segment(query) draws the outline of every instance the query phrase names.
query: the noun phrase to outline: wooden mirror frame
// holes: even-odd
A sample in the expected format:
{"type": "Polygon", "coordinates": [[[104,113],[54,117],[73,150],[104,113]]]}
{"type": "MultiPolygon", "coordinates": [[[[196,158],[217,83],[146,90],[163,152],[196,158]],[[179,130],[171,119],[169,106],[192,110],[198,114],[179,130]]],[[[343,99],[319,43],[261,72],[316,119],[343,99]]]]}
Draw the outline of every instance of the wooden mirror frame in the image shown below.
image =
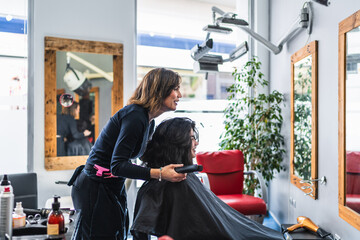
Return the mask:
{"type": "Polygon", "coordinates": [[[45,37],[45,64],[44,68],[45,74],[44,78],[45,82],[44,90],[45,92],[45,137],[45,170],[65,170],[74,169],[80,165],[85,164],[88,155],[80,156],[65,156],[58,157],[57,153],[56,128],[57,130],[56,107],[57,102],[56,97],[57,92],[56,81],[56,51],[66,51],[87,53],[104,54],[113,56],[113,82],[111,98],[111,114],[114,114],[123,107],[123,44],[115,43],[69,39],[50,37],[45,37]]]}
{"type": "MultiPolygon", "coordinates": [[[[318,41],[313,41],[295,53],[291,57],[291,127],[290,166],[290,179],[291,183],[298,187],[302,191],[307,194],[311,192],[311,189],[302,189],[303,186],[310,186],[306,183],[301,183],[302,179],[294,174],[294,158],[295,154],[294,135],[294,123],[295,119],[294,115],[294,79],[295,81],[294,72],[294,65],[299,61],[311,55],[312,57],[312,93],[311,100],[312,112],[311,135],[312,133],[311,166],[311,180],[318,179],[318,160],[317,162],[318,154],[317,131],[318,125],[317,127],[318,118],[317,114],[318,110],[317,104],[318,100],[317,92],[318,68],[317,70],[318,60],[318,41]]],[[[312,195],[314,196],[308,195],[314,199],[317,199],[318,195],[318,190],[317,192],[318,185],[317,181],[313,181],[313,190],[312,195]]]]}
{"type": "Polygon", "coordinates": [[[339,216],[347,222],[359,230],[360,230],[360,214],[356,212],[350,208],[346,206],[346,137],[346,33],[360,26],[360,10],[350,16],[339,23],[339,54],[338,58],[339,64],[339,81],[338,85],[339,89],[338,112],[339,113],[338,120],[339,118],[338,127],[338,157],[339,173],[338,178],[339,186],[338,202],[339,212],[339,216]]]}

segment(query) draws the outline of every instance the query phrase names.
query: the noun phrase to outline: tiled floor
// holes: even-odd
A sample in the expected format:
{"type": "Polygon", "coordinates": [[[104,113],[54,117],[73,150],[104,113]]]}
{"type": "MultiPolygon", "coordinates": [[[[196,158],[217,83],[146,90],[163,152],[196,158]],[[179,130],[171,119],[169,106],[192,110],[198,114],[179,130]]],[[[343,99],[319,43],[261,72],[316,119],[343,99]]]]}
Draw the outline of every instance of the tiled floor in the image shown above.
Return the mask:
{"type": "Polygon", "coordinates": [[[275,230],[280,231],[281,228],[280,227],[271,215],[272,214],[267,214],[269,215],[265,216],[263,223],[263,225],[275,230]]]}

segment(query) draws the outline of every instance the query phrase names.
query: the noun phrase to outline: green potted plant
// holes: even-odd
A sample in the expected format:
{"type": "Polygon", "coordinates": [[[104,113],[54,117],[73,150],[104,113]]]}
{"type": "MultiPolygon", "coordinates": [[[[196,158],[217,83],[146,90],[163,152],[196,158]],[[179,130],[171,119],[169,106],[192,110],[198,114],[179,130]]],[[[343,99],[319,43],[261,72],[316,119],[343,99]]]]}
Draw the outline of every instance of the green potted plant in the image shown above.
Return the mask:
{"type": "MultiPolygon", "coordinates": [[[[254,170],[260,173],[265,180],[266,184],[274,177],[275,173],[285,169],[281,164],[285,150],[283,149],[284,139],[281,133],[281,128],[283,120],[281,113],[281,104],[284,99],[283,94],[275,90],[268,94],[261,93],[260,90],[268,84],[268,81],[264,79],[264,74],[260,72],[260,63],[255,56],[243,66],[242,70],[235,69],[233,73],[235,82],[227,90],[229,94],[228,100],[229,102],[224,112],[225,118],[225,131],[221,136],[220,148],[224,150],[239,149],[244,153],[245,170],[254,170]],[[250,89],[253,94],[248,94],[250,89]]],[[[246,175],[244,183],[244,193],[253,195],[256,188],[260,188],[258,179],[251,175],[246,175]]]]}

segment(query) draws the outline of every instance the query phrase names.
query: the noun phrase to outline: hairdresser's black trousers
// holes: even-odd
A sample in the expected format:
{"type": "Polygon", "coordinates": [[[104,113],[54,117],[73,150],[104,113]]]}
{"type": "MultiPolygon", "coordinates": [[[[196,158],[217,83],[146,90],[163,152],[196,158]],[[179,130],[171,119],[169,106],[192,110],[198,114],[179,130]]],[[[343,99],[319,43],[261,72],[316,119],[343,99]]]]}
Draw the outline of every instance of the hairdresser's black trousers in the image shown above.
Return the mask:
{"type": "Polygon", "coordinates": [[[73,184],[72,191],[72,197],[75,209],[80,212],[72,238],[76,240],[83,239],[90,239],[103,240],[112,239],[121,240],[126,239],[128,228],[128,220],[126,204],[126,194],[124,184],[124,178],[113,178],[105,179],[90,173],[84,169],[78,176],[73,184]]]}

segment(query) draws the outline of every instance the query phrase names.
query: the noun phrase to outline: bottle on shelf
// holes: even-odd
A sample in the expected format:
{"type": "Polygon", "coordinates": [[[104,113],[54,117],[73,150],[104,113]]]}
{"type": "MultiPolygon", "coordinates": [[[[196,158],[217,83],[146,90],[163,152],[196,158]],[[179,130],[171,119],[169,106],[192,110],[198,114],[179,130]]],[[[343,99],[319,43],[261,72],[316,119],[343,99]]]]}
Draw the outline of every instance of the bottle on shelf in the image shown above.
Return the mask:
{"type": "Polygon", "coordinates": [[[54,201],[52,204],[52,211],[49,213],[47,221],[47,234],[50,235],[57,235],[65,233],[65,230],[64,217],[60,209],[60,202],[57,200],[61,197],[57,196],[54,196],[54,201]]]}
{"type": "Polygon", "coordinates": [[[26,223],[26,215],[23,210],[22,203],[23,202],[16,202],[16,206],[15,210],[13,214],[13,229],[23,227],[25,227],[26,223]]]}
{"type": "Polygon", "coordinates": [[[3,188],[0,194],[0,239],[11,239],[12,237],[12,218],[14,199],[14,195],[11,190],[12,190],[11,185],[5,185],[7,186],[3,186],[3,188]]]}
{"type": "Polygon", "coordinates": [[[11,183],[8,179],[8,175],[6,174],[4,174],[2,179],[0,183],[0,194],[3,191],[5,186],[10,187],[10,192],[13,193],[13,189],[11,185],[11,183]]]}

